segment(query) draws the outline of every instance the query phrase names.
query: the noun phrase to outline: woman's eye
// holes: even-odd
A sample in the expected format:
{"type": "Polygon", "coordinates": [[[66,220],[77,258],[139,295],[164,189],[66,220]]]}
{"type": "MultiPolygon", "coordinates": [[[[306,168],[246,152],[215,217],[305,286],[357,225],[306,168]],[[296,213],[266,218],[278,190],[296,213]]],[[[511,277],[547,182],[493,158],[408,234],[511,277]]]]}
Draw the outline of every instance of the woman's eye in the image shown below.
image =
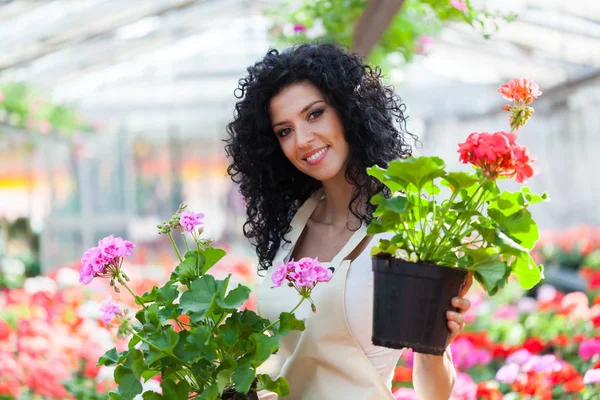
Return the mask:
{"type": "Polygon", "coordinates": [[[313,111],[309,114],[309,120],[312,119],[318,118],[319,116],[323,114],[323,110],[319,109],[317,109],[313,111]]]}
{"type": "Polygon", "coordinates": [[[284,128],[278,132],[278,136],[280,137],[284,137],[288,135],[289,134],[291,129],[289,128],[284,128]]]}

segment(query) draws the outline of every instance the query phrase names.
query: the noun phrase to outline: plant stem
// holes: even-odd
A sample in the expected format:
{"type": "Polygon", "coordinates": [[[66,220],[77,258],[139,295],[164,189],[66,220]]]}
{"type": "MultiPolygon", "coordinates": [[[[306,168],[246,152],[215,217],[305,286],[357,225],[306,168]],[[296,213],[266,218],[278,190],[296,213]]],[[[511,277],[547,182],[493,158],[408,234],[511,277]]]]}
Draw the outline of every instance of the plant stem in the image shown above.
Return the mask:
{"type": "Polygon", "coordinates": [[[164,350],[155,345],[147,340],[143,337],[139,335],[135,332],[133,332],[133,335],[149,346],[160,352],[164,353],[166,355],[175,359],[187,367],[190,368],[190,366],[178,357],[174,355],[168,353],[164,350]]]}
{"type": "Polygon", "coordinates": [[[186,249],[187,252],[191,251],[190,250],[188,242],[186,237],[184,233],[183,234],[183,229],[181,229],[183,239],[186,249]]]}
{"type": "Polygon", "coordinates": [[[170,231],[168,234],[168,236],[178,257],[180,263],[183,262],[183,259],[179,251],[172,235],[170,231]]]}
{"type": "MultiPolygon", "coordinates": [[[[431,251],[430,257],[432,260],[442,247],[445,238],[449,238],[457,235],[453,233],[453,229],[456,225],[459,220],[458,215],[448,229],[447,233],[441,239],[437,246],[432,246],[434,251],[431,251]]],[[[473,194],[469,199],[465,205],[465,207],[468,211],[468,207],[476,196],[477,196],[479,191],[487,181],[487,179],[482,180],[477,188],[473,194]]],[[[469,221],[470,217],[469,219],[461,220],[462,222],[458,231],[458,233],[461,232],[467,222],[469,221]]],[[[478,198],[476,210],[479,206],[479,203],[481,199],[478,198]]],[[[435,236],[431,239],[433,240],[432,244],[436,243],[435,242],[435,236]]],[[[449,208],[447,206],[447,211],[449,208]]]]}
{"type": "Polygon", "coordinates": [[[144,303],[140,297],[135,294],[123,278],[121,274],[121,271],[117,276],[117,278],[118,282],[126,288],[134,298],[138,304],[142,306],[145,310],[146,308],[145,304],[144,303]]]}
{"type": "Polygon", "coordinates": [[[429,248],[425,247],[427,250],[422,260],[428,260],[432,256],[435,251],[435,245],[436,237],[444,223],[446,214],[452,204],[454,200],[458,194],[458,191],[454,191],[448,201],[448,202],[441,213],[438,224],[434,224],[434,228],[431,233],[431,241],[429,244],[429,248]]]}
{"type": "Polygon", "coordinates": [[[195,239],[196,244],[197,248],[197,252],[196,263],[197,272],[198,276],[201,276],[200,263],[200,247],[199,240],[197,239],[195,239]]]}
{"type": "MultiPolygon", "coordinates": [[[[261,330],[260,334],[261,334],[268,330],[281,321],[279,319],[277,320],[266,327],[262,330],[261,330]]],[[[307,298],[303,296],[300,301],[290,312],[290,314],[293,314],[303,302],[303,301],[307,298]]]]}

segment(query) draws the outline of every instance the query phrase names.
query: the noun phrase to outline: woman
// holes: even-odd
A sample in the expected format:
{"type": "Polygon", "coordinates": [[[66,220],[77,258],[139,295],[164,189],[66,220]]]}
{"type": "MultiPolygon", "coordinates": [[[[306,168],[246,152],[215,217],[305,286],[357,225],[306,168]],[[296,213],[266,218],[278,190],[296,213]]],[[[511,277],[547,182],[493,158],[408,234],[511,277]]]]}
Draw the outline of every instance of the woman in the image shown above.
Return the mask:
{"type": "MultiPolygon", "coordinates": [[[[233,161],[227,171],[238,184],[246,202],[248,218],[243,230],[257,251],[260,270],[267,273],[258,293],[259,314],[274,321],[282,311],[290,311],[298,300],[297,292],[287,287],[273,288],[270,277],[273,265],[293,259],[312,257],[335,269],[329,283],[318,285],[313,293],[317,311],[313,314],[308,303],[296,310],[296,316],[306,322],[306,331],[291,333],[282,340],[282,353],[287,357],[282,372],[290,384],[290,399],[320,400],[347,399],[367,400],[394,399],[390,389],[394,368],[402,351],[376,346],[371,343],[373,278],[369,250],[378,240],[389,235],[366,236],[366,230],[375,207],[367,201],[378,192],[390,193],[379,181],[366,174],[366,168],[376,164],[384,167],[393,159],[410,155],[409,135],[405,130],[404,106],[389,88],[382,85],[379,72],[364,65],[359,57],[348,53],[333,44],[303,44],[280,52],[271,49],[260,62],[248,68],[248,75],[239,82],[234,120],[229,124],[226,151],[233,161]]],[[[442,357],[415,353],[413,379],[416,392],[422,400],[449,399],[456,376],[449,349],[442,357]]],[[[469,281],[460,296],[451,303],[459,312],[449,312],[447,316],[452,339],[461,331],[469,304],[462,296],[470,285],[469,281]]]]}

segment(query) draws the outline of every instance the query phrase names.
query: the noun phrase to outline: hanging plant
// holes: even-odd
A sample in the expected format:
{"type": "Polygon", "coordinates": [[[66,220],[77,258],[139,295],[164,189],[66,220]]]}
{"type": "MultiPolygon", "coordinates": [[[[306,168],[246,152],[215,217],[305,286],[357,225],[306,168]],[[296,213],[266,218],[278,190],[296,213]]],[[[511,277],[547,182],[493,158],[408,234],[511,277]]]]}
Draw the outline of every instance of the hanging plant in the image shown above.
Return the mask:
{"type": "MultiPolygon", "coordinates": [[[[447,22],[463,22],[469,24],[487,38],[497,31],[501,23],[514,21],[517,16],[513,13],[503,14],[472,6],[470,0],[405,0],[400,11],[396,14],[385,33],[369,55],[369,62],[375,65],[385,66],[410,62],[415,54],[423,53],[433,37],[437,35],[447,22]],[[401,57],[388,57],[394,54],[401,57]]],[[[370,2],[363,0],[302,0],[299,6],[297,1],[288,1],[289,7],[276,10],[270,10],[266,13],[273,18],[274,22],[270,29],[270,33],[275,41],[282,45],[288,45],[300,42],[323,41],[333,41],[349,47],[353,46],[354,29],[356,22],[370,2]]]]}
{"type": "Polygon", "coordinates": [[[76,132],[94,132],[92,125],[84,120],[74,108],[62,105],[55,104],[43,98],[39,93],[24,82],[18,82],[0,86],[0,119],[10,125],[46,134],[54,131],[61,135],[70,136],[76,132]]]}

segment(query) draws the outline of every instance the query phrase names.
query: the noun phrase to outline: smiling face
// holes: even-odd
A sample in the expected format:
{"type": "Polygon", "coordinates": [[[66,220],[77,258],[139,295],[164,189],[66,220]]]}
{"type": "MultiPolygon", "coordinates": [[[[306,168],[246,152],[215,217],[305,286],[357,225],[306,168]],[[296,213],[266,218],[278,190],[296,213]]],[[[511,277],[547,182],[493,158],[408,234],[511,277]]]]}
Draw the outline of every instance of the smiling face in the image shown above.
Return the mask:
{"type": "Polygon", "coordinates": [[[336,110],[326,102],[325,96],[311,83],[298,83],[288,86],[270,100],[268,111],[272,122],[273,130],[285,155],[298,170],[322,182],[344,175],[349,152],[349,147],[344,137],[343,124],[336,110]]]}

